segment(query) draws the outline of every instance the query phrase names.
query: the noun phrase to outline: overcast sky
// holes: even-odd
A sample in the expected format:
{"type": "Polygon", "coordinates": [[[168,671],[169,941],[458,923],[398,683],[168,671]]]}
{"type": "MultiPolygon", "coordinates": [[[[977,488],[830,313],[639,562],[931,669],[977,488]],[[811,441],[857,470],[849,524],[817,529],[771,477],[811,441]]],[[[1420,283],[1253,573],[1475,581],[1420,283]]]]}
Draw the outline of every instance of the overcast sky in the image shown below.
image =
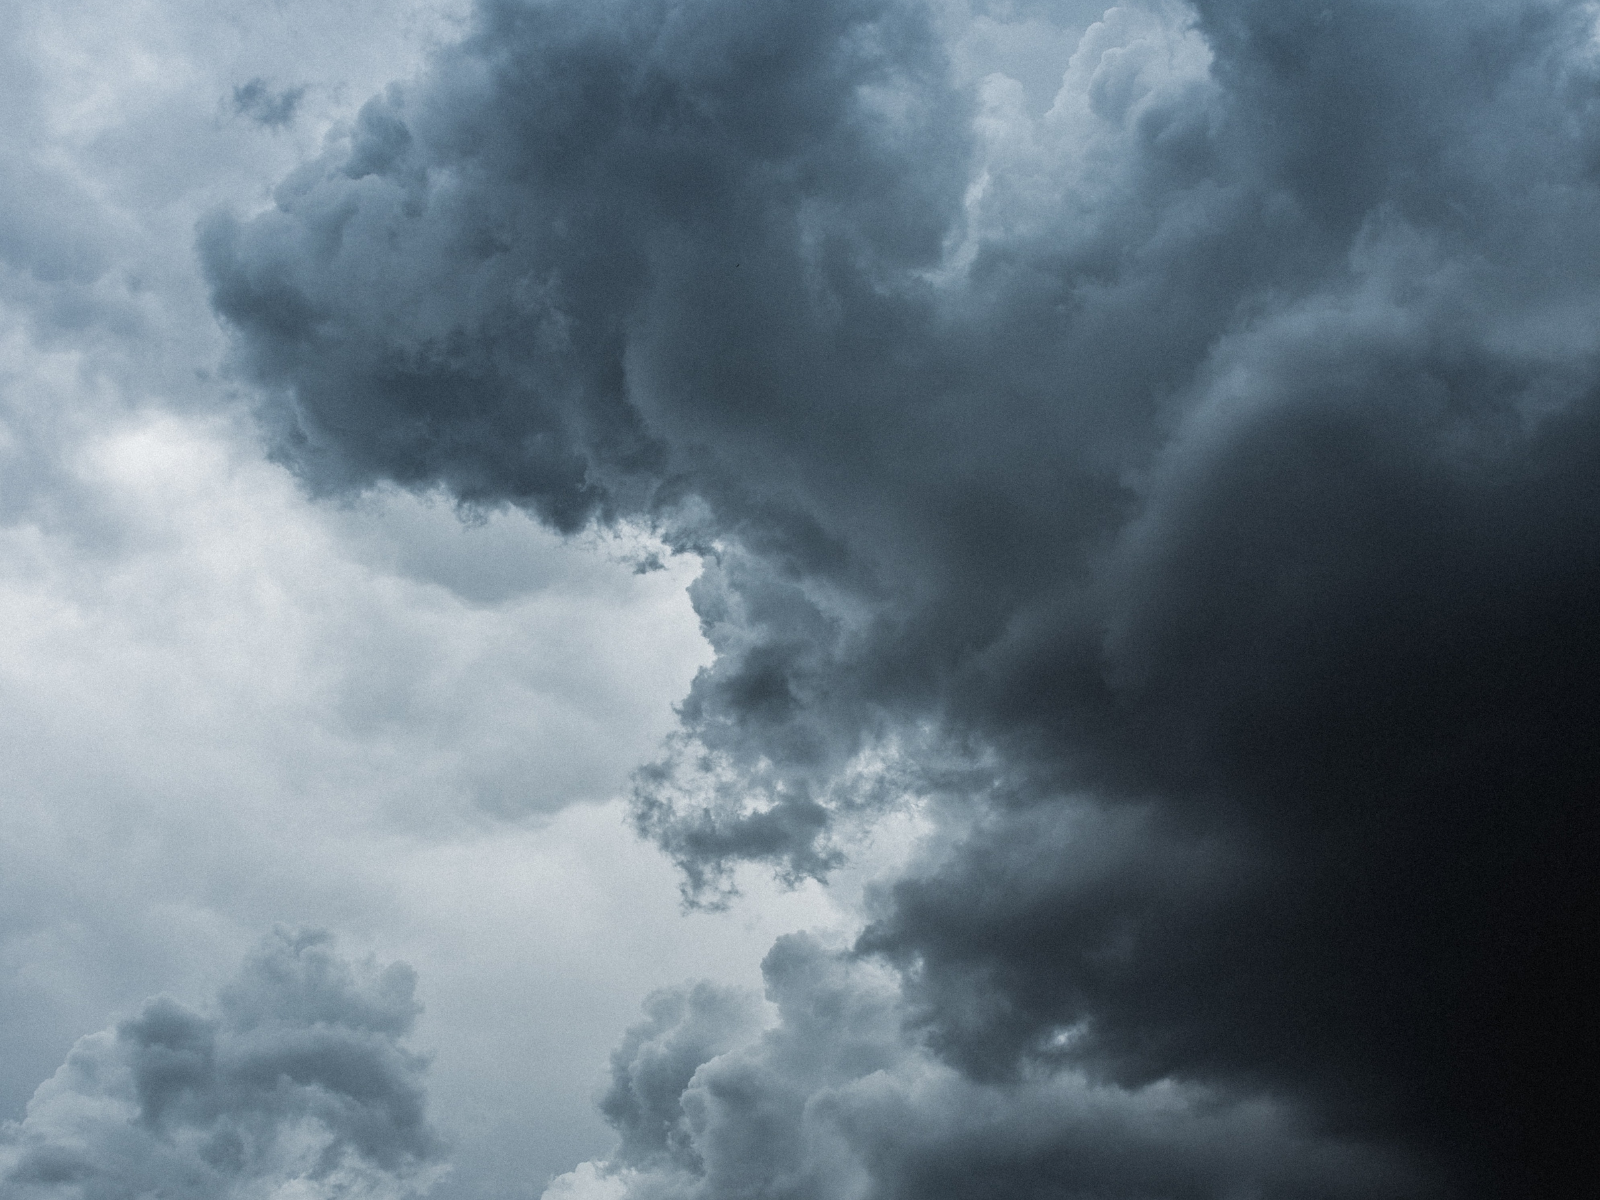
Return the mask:
{"type": "Polygon", "coordinates": [[[1600,694],[1600,7],[1555,0],[469,0],[0,2],[0,1106],[0,1200],[509,1200],[1458,1197],[1545,1194],[1586,1143],[1584,963],[1594,957],[1592,725],[1600,694]]]}

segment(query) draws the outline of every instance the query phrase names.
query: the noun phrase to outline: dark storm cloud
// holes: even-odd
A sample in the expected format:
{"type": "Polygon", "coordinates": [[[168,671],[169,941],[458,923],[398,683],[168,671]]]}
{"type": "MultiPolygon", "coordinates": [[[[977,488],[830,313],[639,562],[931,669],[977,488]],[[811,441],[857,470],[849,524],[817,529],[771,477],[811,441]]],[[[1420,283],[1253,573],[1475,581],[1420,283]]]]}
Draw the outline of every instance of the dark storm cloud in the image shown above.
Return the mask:
{"type": "Polygon", "coordinates": [[[248,960],[238,979],[221,991],[214,1013],[197,1013],[165,997],[150,1000],[136,1016],[80,1041],[56,1075],[37,1090],[24,1120],[0,1131],[0,1192],[10,1200],[114,1200],[150,1195],[201,1200],[262,1195],[275,1188],[299,1188],[295,1195],[411,1196],[436,1173],[440,1146],[425,1119],[420,1060],[398,1044],[417,1016],[412,971],[400,963],[380,971],[370,964],[353,965],[333,954],[326,934],[279,932],[248,960]]]}
{"type": "MultiPolygon", "coordinates": [[[[1581,980],[1595,939],[1587,735],[1599,703],[1600,499],[1595,321],[1600,315],[1600,67],[1590,10],[1576,3],[1211,3],[1122,5],[1085,33],[1052,109],[1036,118],[1006,79],[960,84],[963,26],[945,11],[892,3],[484,4],[476,33],[417,84],[392,89],[249,224],[217,218],[201,239],[218,309],[233,325],[279,451],[317,489],[445,483],[467,502],[524,504],[560,528],[642,517],[708,563],[693,598],[717,658],[683,702],[684,736],[642,779],[637,819],[713,893],[740,857],[803,876],[836,863],[853,820],[921,792],[941,832],[924,858],[884,892],[860,949],[901,967],[917,1034],[978,1087],[1026,1090],[1037,1071],[1075,1069],[1108,1087],[1182,1086],[1278,1102],[1327,1136],[1414,1153],[1449,1191],[1528,1189],[1581,1144],[1581,980]]],[[[1064,1158],[1019,1151],[1039,1192],[1079,1187],[1064,1158]]],[[[1129,1193],[1227,1195],[1220,1174],[1116,1186],[1129,1193]]]]}

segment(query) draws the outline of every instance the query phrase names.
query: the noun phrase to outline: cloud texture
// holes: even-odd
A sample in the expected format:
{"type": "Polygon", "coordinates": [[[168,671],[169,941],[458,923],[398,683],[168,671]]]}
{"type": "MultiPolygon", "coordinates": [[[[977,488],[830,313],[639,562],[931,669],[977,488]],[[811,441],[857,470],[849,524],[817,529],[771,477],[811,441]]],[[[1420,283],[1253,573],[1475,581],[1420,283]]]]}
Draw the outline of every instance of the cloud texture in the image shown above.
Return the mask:
{"type": "Polygon", "coordinates": [[[220,992],[214,1013],[197,1013],[164,996],[148,1001],[137,1015],[79,1041],[60,1070],[36,1092],[24,1120],[0,1130],[0,1194],[19,1200],[120,1200],[153,1195],[200,1200],[345,1197],[385,1200],[421,1194],[437,1176],[441,1145],[424,1118],[423,1061],[400,1045],[417,1014],[410,967],[347,963],[332,952],[327,934],[279,931],[248,960],[238,978],[220,992]]]}
{"type": "Polygon", "coordinates": [[[252,219],[215,216],[200,233],[206,272],[278,451],[317,490],[445,486],[469,504],[521,504],[561,530],[641,518],[707,563],[692,596],[717,660],[695,680],[668,755],[641,774],[636,818],[712,897],[736,860],[759,859],[794,877],[827,874],[863,820],[916,798],[934,829],[919,859],[880,891],[856,953],[895,970],[885,1015],[853,1058],[886,1082],[850,1084],[856,1177],[828,1180],[804,1167],[836,1028],[808,1025],[794,1006],[741,1057],[679,1027],[747,1019],[691,995],[628,1044],[726,1065],[670,1076],[689,1134],[655,1091],[611,1093],[632,1190],[667,1195],[686,1170],[717,1195],[721,1137],[764,1112],[762,1194],[907,1196],[1004,1168],[1008,1195],[1507,1194],[1554,1179],[1582,1139],[1576,1049],[1593,1041],[1576,998],[1594,943],[1592,787],[1582,746],[1599,699],[1600,489],[1596,489],[1600,55],[1591,5],[1552,2],[1209,0],[1120,4],[1082,32],[1046,108],[993,60],[996,27],[1049,20],[1050,8],[857,0],[483,2],[467,39],[370,103],[252,219]],[[758,1059],[782,1104],[755,1084],[737,1119],[715,1105],[715,1080],[758,1059]],[[937,1081],[908,1101],[898,1054],[937,1081]]]}
{"type": "Polygon", "coordinates": [[[831,950],[806,935],[781,938],[763,965],[777,1024],[763,1033],[753,1024],[750,997],[702,986],[653,996],[645,1023],[631,1030],[612,1059],[612,1082],[601,1104],[622,1137],[604,1175],[581,1170],[558,1180],[546,1196],[690,1197],[703,1200],[748,1196],[840,1197],[1085,1196],[1398,1196],[1419,1194],[1419,1182],[1404,1164],[1366,1149],[1311,1135],[1271,1101],[1230,1098],[1169,1081],[1135,1090],[1094,1082],[1075,1070],[1040,1072],[1009,1086],[978,1082],[927,1056],[903,1027],[900,992],[891,974],[831,950]]]}

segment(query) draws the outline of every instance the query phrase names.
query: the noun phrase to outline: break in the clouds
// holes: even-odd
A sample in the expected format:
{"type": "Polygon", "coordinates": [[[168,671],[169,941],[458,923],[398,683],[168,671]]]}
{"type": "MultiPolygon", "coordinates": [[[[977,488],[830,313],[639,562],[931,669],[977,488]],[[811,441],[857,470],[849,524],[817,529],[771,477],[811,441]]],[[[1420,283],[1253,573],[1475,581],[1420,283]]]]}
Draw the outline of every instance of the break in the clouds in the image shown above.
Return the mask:
{"type": "Polygon", "coordinates": [[[81,1039],[56,1074],[37,1089],[24,1120],[0,1127],[0,1194],[16,1200],[121,1200],[149,1196],[204,1200],[334,1196],[397,1200],[423,1194],[441,1172],[442,1143],[427,1121],[422,1080],[425,1062],[402,1044],[418,1013],[410,967],[348,961],[335,954],[326,933],[279,930],[249,958],[237,978],[221,990],[211,1011],[196,1012],[166,997],[155,998],[113,1028],[81,1039]]]}
{"type": "Polygon", "coordinates": [[[1038,21],[1048,6],[625,0],[578,4],[484,0],[467,39],[370,103],[254,217],[217,215],[202,227],[200,253],[277,453],[319,491],[443,485],[468,504],[520,504],[562,531],[633,518],[707,562],[692,597],[717,660],[695,680],[667,756],[640,774],[635,819],[682,863],[694,895],[715,898],[731,863],[756,858],[791,876],[826,875],[866,820],[916,798],[934,829],[919,860],[877,891],[856,955],[896,971],[885,1015],[855,1026],[849,1001],[820,999],[820,959],[774,987],[782,1023],[728,1051],[700,1029],[741,1010],[698,994],[666,1002],[628,1044],[657,1064],[703,1045],[706,1062],[606,1102],[624,1137],[610,1168],[564,1183],[655,1195],[1266,1195],[1513,1194],[1558,1177],[1583,1143],[1580,982],[1593,952],[1591,720],[1597,708],[1600,398],[1600,54],[1591,4],[1549,2],[1209,0],[1120,4],[1084,31],[1052,97],[985,66],[996,23],[1038,21]]]}

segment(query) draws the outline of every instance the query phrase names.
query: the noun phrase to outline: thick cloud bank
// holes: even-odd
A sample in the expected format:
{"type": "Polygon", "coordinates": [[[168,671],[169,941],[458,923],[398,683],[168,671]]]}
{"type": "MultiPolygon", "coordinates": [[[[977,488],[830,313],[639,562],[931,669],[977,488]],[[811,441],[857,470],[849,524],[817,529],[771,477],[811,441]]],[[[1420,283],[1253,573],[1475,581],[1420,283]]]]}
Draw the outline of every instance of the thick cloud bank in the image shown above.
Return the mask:
{"type": "Polygon", "coordinates": [[[1394,1157],[1309,1134],[1271,1101],[1235,1099],[1169,1081],[1134,1090],[1092,1081],[1076,1070],[1038,1072],[1010,1087],[976,1082],[924,1053],[903,1028],[899,990],[887,974],[797,935],[780,939],[763,966],[779,1023],[765,1032],[754,1029],[750,998],[701,986],[651,998],[646,1022],[631,1031],[612,1059],[612,1083],[601,1104],[622,1138],[603,1172],[588,1166],[554,1182],[545,1200],[597,1200],[608,1197],[720,1200],[751,1196],[936,1198],[982,1196],[1206,1197],[1211,1196],[1375,1197],[1419,1195],[1421,1181],[1394,1157]]]}
{"type": "Polygon", "coordinates": [[[0,1194],[8,1200],[121,1200],[157,1196],[178,1200],[333,1200],[396,1200],[421,1194],[439,1174],[440,1144],[425,1120],[420,1060],[399,1044],[417,1016],[410,968],[349,963],[333,954],[326,934],[279,932],[248,960],[238,979],[220,992],[214,1013],[197,1013],[165,997],[150,1000],[137,1015],[78,1042],[64,1064],[35,1094],[24,1120],[0,1129],[0,1194]]]}
{"type": "MultiPolygon", "coordinates": [[[[1600,357],[1600,50],[1592,5],[1538,0],[1210,0],[1120,4],[1074,35],[1043,105],[1000,53],[1064,9],[865,0],[483,2],[470,37],[377,99],[252,220],[219,216],[202,228],[201,255],[278,451],[315,489],[445,485],[470,504],[518,503],[565,531],[622,517],[647,520],[708,565],[692,596],[717,657],[682,704],[683,732],[641,780],[636,816],[711,897],[740,858],[825,875],[872,813],[917,798],[935,829],[917,863],[881,892],[857,952],[895,970],[894,1015],[875,1028],[885,1082],[849,1084],[849,1181],[793,1165],[828,1156],[811,1062],[840,1034],[791,1019],[752,1051],[775,1090],[766,1134],[763,1195],[983,1194],[1053,1195],[1514,1194],[1557,1178],[1586,1139],[1579,1052],[1594,1040],[1578,996],[1596,938],[1589,730],[1600,703],[1600,357]],[[894,1075],[903,1036],[930,1082],[894,1075]]],[[[709,1147],[650,1089],[611,1100],[634,1187],[751,1158],[709,1147]]],[[[715,1069],[674,1085],[684,1113],[713,1113],[715,1069]]]]}

